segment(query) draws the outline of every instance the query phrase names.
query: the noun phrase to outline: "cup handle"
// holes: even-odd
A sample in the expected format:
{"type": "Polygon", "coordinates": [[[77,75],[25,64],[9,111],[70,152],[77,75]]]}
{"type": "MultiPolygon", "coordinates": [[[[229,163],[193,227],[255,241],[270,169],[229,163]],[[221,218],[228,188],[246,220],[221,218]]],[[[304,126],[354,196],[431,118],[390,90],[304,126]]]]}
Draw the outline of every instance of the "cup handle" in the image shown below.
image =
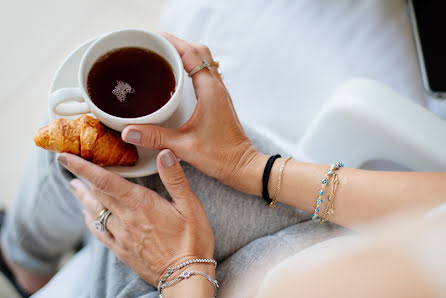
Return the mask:
{"type": "Polygon", "coordinates": [[[70,116],[84,114],[90,112],[90,108],[85,101],[81,92],[80,88],[64,88],[55,91],[50,95],[49,100],[50,111],[57,115],[62,116],[70,116]]]}

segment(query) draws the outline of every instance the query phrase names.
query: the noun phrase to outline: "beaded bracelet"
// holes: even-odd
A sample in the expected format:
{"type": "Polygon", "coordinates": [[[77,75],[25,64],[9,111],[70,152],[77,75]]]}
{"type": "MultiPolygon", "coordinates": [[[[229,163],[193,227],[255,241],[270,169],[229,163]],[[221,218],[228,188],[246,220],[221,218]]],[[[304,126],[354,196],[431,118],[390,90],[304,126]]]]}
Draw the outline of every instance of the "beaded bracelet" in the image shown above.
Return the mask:
{"type": "Polygon", "coordinates": [[[168,277],[169,277],[175,272],[183,268],[192,264],[199,263],[210,263],[214,264],[214,268],[218,267],[217,266],[217,262],[215,260],[211,259],[192,259],[178,265],[175,267],[171,268],[167,268],[167,270],[165,274],[161,280],[159,282],[157,287],[159,292],[161,292],[161,287],[166,281],[168,277]]]}
{"type": "Polygon", "coordinates": [[[184,271],[176,278],[170,281],[164,283],[159,287],[159,291],[160,293],[159,298],[163,298],[162,293],[162,291],[166,288],[170,287],[181,281],[185,279],[187,279],[193,276],[202,276],[212,284],[214,288],[214,298],[216,297],[218,287],[219,287],[218,281],[214,279],[209,275],[205,273],[196,271],[184,271]]]}
{"type": "Polygon", "coordinates": [[[318,197],[316,200],[316,204],[312,218],[312,220],[319,223],[323,223],[328,220],[328,217],[335,211],[334,206],[334,201],[335,195],[337,188],[339,182],[337,176],[336,171],[345,166],[341,161],[331,166],[322,180],[322,186],[318,193],[318,197]],[[331,176],[332,180],[332,187],[331,192],[328,198],[328,205],[322,218],[319,215],[320,207],[323,203],[324,189],[327,185],[328,181],[331,176]]]}
{"type": "Polygon", "coordinates": [[[327,207],[325,211],[324,217],[321,219],[321,223],[323,223],[327,221],[329,216],[334,213],[335,209],[334,208],[334,201],[335,195],[339,181],[338,180],[337,174],[333,174],[332,184],[332,188],[331,193],[328,200],[329,202],[327,207]]]}

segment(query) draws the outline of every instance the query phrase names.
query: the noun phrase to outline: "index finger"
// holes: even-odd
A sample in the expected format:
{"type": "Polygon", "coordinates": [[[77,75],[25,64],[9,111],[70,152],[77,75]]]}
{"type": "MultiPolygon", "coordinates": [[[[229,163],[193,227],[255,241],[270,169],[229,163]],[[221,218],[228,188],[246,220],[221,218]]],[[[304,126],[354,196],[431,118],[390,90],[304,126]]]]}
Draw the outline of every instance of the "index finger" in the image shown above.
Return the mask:
{"type": "MultiPolygon", "coordinates": [[[[176,48],[182,59],[183,65],[187,73],[189,73],[197,66],[203,64],[203,59],[209,59],[206,57],[202,57],[199,52],[197,48],[191,45],[187,42],[168,33],[163,32],[159,33],[164,37],[176,48]]],[[[209,69],[203,69],[193,74],[192,79],[197,97],[198,98],[202,89],[212,87],[216,84],[216,79],[209,69]]],[[[207,61],[209,63],[213,61],[207,61]]]]}
{"type": "Polygon", "coordinates": [[[99,166],[85,160],[75,155],[66,153],[61,153],[58,158],[58,161],[68,170],[74,174],[90,182],[91,185],[99,190],[108,194],[116,198],[127,200],[130,197],[136,197],[130,195],[135,185],[121,177],[110,172],[99,166]]]}

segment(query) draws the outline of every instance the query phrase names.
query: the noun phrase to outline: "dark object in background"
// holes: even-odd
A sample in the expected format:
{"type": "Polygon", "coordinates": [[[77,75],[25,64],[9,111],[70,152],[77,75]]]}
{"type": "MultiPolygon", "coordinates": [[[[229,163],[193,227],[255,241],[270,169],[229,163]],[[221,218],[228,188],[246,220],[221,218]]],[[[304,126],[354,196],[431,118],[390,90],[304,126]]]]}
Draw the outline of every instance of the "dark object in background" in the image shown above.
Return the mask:
{"type": "Polygon", "coordinates": [[[420,64],[424,86],[428,93],[437,97],[441,97],[446,98],[446,25],[444,17],[446,13],[446,1],[442,0],[408,0],[409,11],[420,64]]]}
{"type": "MultiPolygon", "coordinates": [[[[28,295],[21,290],[16,282],[12,273],[9,269],[4,260],[1,253],[1,247],[0,250],[0,274],[2,274],[10,283],[16,290],[18,294],[22,297],[29,297],[29,295],[28,295]]],[[[5,210],[0,210],[0,232],[1,232],[3,224],[6,214],[5,210]]]]}

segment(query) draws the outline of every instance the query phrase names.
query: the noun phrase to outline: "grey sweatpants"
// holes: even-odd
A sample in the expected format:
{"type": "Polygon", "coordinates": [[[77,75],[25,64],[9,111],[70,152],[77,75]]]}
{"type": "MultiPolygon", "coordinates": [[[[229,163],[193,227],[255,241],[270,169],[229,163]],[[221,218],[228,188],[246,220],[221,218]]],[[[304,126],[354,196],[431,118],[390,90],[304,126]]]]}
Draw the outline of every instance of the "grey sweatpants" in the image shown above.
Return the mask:
{"type": "MultiPolygon", "coordinates": [[[[344,229],[332,224],[322,225],[310,223],[310,215],[300,210],[279,203],[276,209],[268,208],[262,198],[244,194],[234,190],[203,174],[188,164],[183,162],[182,164],[190,184],[203,203],[215,236],[215,252],[214,257],[219,263],[217,270],[217,278],[221,286],[218,296],[235,296],[233,286],[235,280],[240,281],[250,272],[258,272],[266,271],[269,265],[297,252],[315,243],[343,233],[344,229]]],[[[88,233],[81,214],[82,207],[69,189],[68,182],[74,177],[57,163],[54,154],[35,147],[16,200],[8,213],[1,239],[5,253],[16,263],[34,272],[48,274],[56,272],[61,256],[75,245],[88,233]]],[[[88,244],[94,261],[89,272],[91,283],[84,286],[90,288],[89,297],[159,297],[156,289],[139,278],[133,270],[117,260],[113,253],[91,236],[88,244]]],[[[246,131],[259,151],[269,154],[280,153],[285,156],[283,151],[255,130],[247,127],[246,131]]],[[[130,180],[154,190],[163,196],[169,197],[157,174],[130,180]]]]}

